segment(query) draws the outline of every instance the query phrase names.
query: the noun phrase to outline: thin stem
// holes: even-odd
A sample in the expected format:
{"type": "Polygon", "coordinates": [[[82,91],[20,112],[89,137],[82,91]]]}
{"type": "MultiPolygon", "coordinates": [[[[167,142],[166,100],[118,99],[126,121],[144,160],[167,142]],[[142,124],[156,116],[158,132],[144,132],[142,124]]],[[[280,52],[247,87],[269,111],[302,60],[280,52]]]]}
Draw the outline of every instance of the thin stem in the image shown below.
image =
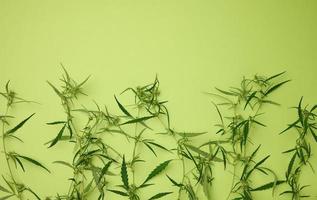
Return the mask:
{"type": "MultiPolygon", "coordinates": [[[[186,174],[185,161],[182,155],[181,157],[178,152],[178,148],[177,150],[177,155],[179,160],[181,160],[182,164],[182,173],[183,173],[182,177],[182,181],[181,183],[183,184],[185,180],[186,174]]],[[[163,122],[161,118],[157,117],[164,128],[169,131],[167,127],[163,122]]],[[[178,147],[179,144],[177,139],[175,135],[172,136],[172,137],[175,141],[178,147]]],[[[179,188],[178,196],[178,200],[180,200],[180,199],[182,188],[179,188]]]]}
{"type": "Polygon", "coordinates": [[[230,200],[229,199],[232,193],[234,185],[234,181],[236,176],[236,165],[234,162],[233,167],[234,167],[232,180],[230,188],[231,188],[229,193],[226,199],[226,200],[230,200]]]}
{"type": "MultiPolygon", "coordinates": [[[[73,122],[72,117],[70,111],[70,106],[67,104],[66,108],[67,118],[69,122],[70,127],[74,132],[74,134],[76,138],[76,146],[79,145],[80,150],[82,147],[81,141],[81,137],[80,137],[76,128],[73,122]]],[[[68,192],[68,198],[70,198],[70,196],[73,190],[72,189],[74,185],[74,181],[71,181],[71,183],[68,192]]],[[[81,191],[83,194],[84,186],[84,178],[82,178],[81,191]]],[[[74,180],[76,180],[78,179],[77,174],[78,176],[78,173],[74,173],[73,176],[74,180]]]]}
{"type": "MultiPolygon", "coordinates": [[[[135,185],[135,175],[134,162],[136,155],[136,151],[138,143],[140,138],[139,137],[142,132],[137,136],[138,123],[135,124],[134,136],[135,138],[133,150],[132,161],[133,163],[131,165],[131,169],[133,177],[133,185],[135,185]]],[[[140,109],[138,106],[138,111],[137,118],[139,118],[140,113],[140,109]]]]}
{"type": "MultiPolygon", "coordinates": [[[[22,197],[18,190],[17,189],[17,183],[13,175],[12,169],[10,163],[7,150],[6,146],[5,135],[5,124],[6,123],[2,122],[2,137],[3,147],[3,151],[5,155],[6,162],[10,175],[11,178],[14,184],[14,187],[16,191],[13,191],[18,193],[16,194],[15,195],[20,199],[22,199],[22,197]]],[[[6,107],[5,116],[9,113],[8,112],[9,106],[8,108],[8,106],[6,107]]]]}

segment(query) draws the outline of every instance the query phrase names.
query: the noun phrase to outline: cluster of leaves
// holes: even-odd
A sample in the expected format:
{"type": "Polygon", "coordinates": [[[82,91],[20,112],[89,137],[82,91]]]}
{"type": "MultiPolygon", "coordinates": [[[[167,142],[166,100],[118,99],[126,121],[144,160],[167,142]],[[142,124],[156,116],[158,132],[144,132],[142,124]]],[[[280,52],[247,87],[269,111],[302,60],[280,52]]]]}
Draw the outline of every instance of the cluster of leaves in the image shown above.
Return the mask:
{"type": "MultiPolygon", "coordinates": [[[[58,195],[54,197],[47,197],[50,199],[87,199],[95,190],[99,191],[98,199],[105,199],[105,191],[110,191],[120,195],[126,196],[130,199],[139,199],[138,194],[138,190],[151,185],[147,183],[149,181],[166,168],[170,160],[161,164],[151,172],[146,180],[141,184],[136,186],[134,178],[134,165],[139,162],[144,162],[136,152],[138,145],[145,145],[157,157],[156,149],[160,149],[165,151],[169,151],[168,149],[151,139],[142,137],[144,132],[153,129],[145,123],[151,119],[158,118],[162,115],[169,115],[165,105],[166,101],[159,101],[159,83],[157,77],[153,83],[142,87],[133,88],[129,88],[124,91],[132,91],[135,96],[134,101],[134,106],[138,111],[138,116],[133,115],[124,105],[120,103],[115,95],[115,100],[120,110],[125,115],[118,115],[110,114],[106,106],[103,111],[96,102],[96,110],[92,110],[88,109],[83,106],[79,109],[75,108],[75,101],[80,94],[84,94],[82,87],[88,78],[78,84],[67,72],[64,67],[64,74],[61,80],[63,84],[60,89],[48,82],[60,99],[66,114],[66,119],[53,121],[46,124],[61,127],[55,138],[47,143],[49,148],[53,147],[62,141],[67,141],[75,143],[75,151],[72,162],[62,161],[55,161],[54,163],[65,165],[73,170],[73,177],[69,178],[71,182],[68,194],[58,195]],[[105,142],[102,137],[108,134],[118,134],[125,137],[128,142],[134,141],[133,155],[130,162],[126,162],[123,154],[105,142]],[[122,159],[121,172],[125,192],[117,190],[111,189],[108,186],[107,176],[112,176],[116,175],[115,168],[120,165],[119,159],[122,159]],[[75,112],[85,114],[87,121],[83,128],[78,129],[74,122],[75,116],[75,112]],[[130,169],[133,175],[133,183],[128,184],[128,178],[127,169],[130,169]],[[134,135],[128,132],[130,129],[124,127],[135,125],[134,135]],[[145,116],[139,116],[140,113],[145,111],[145,116]]],[[[164,192],[157,194],[149,199],[157,199],[169,194],[171,192],[164,192]]]]}
{"type": "Polygon", "coordinates": [[[218,113],[221,123],[216,125],[220,128],[217,132],[222,139],[208,142],[201,145],[201,147],[207,146],[216,150],[214,155],[221,154],[222,159],[225,169],[228,162],[233,165],[233,178],[231,190],[227,200],[232,196],[235,196],[235,200],[241,199],[246,200],[253,200],[252,192],[273,188],[284,181],[278,181],[274,172],[270,169],[263,166],[264,162],[271,156],[267,156],[261,159],[257,162],[255,158],[260,146],[250,155],[248,155],[248,144],[251,143],[250,135],[253,130],[254,126],[267,127],[257,119],[264,113],[259,113],[264,104],[280,105],[268,98],[271,96],[269,95],[291,80],[277,81],[286,72],[283,72],[272,76],[267,77],[256,75],[250,79],[243,78],[240,84],[240,87],[232,87],[227,90],[216,88],[218,93],[207,93],[221,100],[221,102],[216,104],[217,103],[212,102],[218,113]],[[261,186],[255,187],[251,185],[252,181],[252,175],[256,173],[257,172],[267,175],[273,175],[273,181],[267,183],[261,186]],[[226,116],[220,110],[220,106],[225,106],[231,115],[226,116]],[[237,169],[239,166],[241,175],[236,174],[237,169]]]}
{"type": "MultiPolygon", "coordinates": [[[[293,128],[297,130],[299,134],[295,147],[283,153],[294,153],[290,161],[286,175],[286,180],[279,180],[273,170],[265,166],[265,162],[269,159],[270,155],[258,159],[259,146],[253,150],[251,137],[256,127],[267,127],[260,119],[262,106],[266,104],[280,105],[270,99],[271,94],[291,80],[278,81],[283,78],[284,72],[268,77],[256,75],[249,79],[243,78],[239,87],[232,87],[227,90],[216,88],[217,93],[207,93],[221,101],[217,103],[212,102],[220,118],[219,128],[215,134],[219,139],[213,139],[196,146],[196,139],[200,137],[208,137],[208,132],[194,132],[178,131],[171,127],[170,116],[166,105],[167,101],[161,99],[160,83],[156,76],[152,83],[143,86],[129,87],[120,94],[131,93],[134,99],[131,104],[124,104],[117,95],[113,97],[121,114],[111,114],[106,106],[102,107],[95,102],[95,109],[89,109],[78,102],[80,95],[85,95],[83,87],[88,80],[89,76],[79,83],[72,78],[63,66],[64,74],[60,80],[62,84],[59,88],[50,82],[48,83],[60,100],[65,113],[64,119],[54,120],[46,124],[58,128],[56,135],[45,144],[49,148],[56,148],[60,143],[67,142],[74,147],[74,152],[71,160],[57,160],[53,162],[71,169],[73,173],[68,179],[70,183],[68,193],[46,197],[47,200],[82,200],[94,198],[100,200],[107,199],[107,192],[124,197],[130,200],[139,200],[144,198],[142,192],[147,188],[155,185],[154,179],[163,174],[169,165],[181,164],[181,179],[177,180],[174,175],[166,174],[166,178],[174,187],[178,188],[178,199],[198,200],[198,188],[202,187],[206,199],[212,199],[211,189],[214,179],[214,165],[219,163],[224,166],[224,170],[233,169],[232,185],[227,199],[238,200],[253,200],[253,192],[272,189],[285,182],[290,186],[291,190],[284,191],[281,195],[292,194],[292,200],[298,200],[309,195],[302,194],[302,190],[308,186],[299,184],[299,176],[303,166],[308,165],[312,167],[309,159],[312,155],[310,144],[306,136],[311,134],[317,142],[315,119],[317,104],[310,109],[302,106],[302,98],[297,107],[298,119],[281,133],[293,128]],[[143,178],[138,173],[138,167],[144,165],[145,161],[140,150],[143,146],[153,153],[154,158],[158,157],[160,152],[167,152],[172,156],[177,156],[177,159],[170,159],[160,163],[143,178]],[[114,136],[122,137],[133,146],[132,155],[118,150],[105,140],[106,136],[114,136]],[[175,142],[175,148],[169,149],[152,137],[156,133],[155,137],[171,137],[175,142]],[[272,180],[258,186],[254,185],[254,179],[258,173],[267,176],[272,176],[272,180]],[[158,133],[152,127],[153,122],[159,122],[164,130],[158,133]],[[110,177],[120,177],[121,185],[113,185],[110,177]],[[225,112],[221,111],[221,107],[225,107],[225,112]]],[[[29,163],[50,172],[45,166],[33,158],[11,151],[7,151],[5,143],[7,139],[14,139],[22,141],[16,134],[35,114],[30,115],[12,128],[5,128],[9,125],[9,119],[14,117],[8,115],[8,110],[12,105],[22,102],[29,102],[17,96],[9,87],[9,81],[5,87],[5,92],[0,93],[6,100],[7,110],[4,115],[0,115],[0,120],[3,125],[3,150],[5,154],[10,176],[2,176],[6,185],[0,185],[0,190],[8,194],[0,199],[8,199],[15,196],[22,200],[24,192],[29,192],[37,199],[41,199],[32,189],[18,182],[12,172],[12,166],[19,167],[25,172],[25,163],[29,163]]],[[[158,199],[170,195],[172,191],[161,191],[145,199],[151,200],[158,199]]]]}
{"type": "Polygon", "coordinates": [[[315,142],[317,142],[317,138],[316,131],[317,130],[316,121],[317,113],[316,115],[317,105],[315,105],[309,109],[308,106],[302,107],[303,96],[299,102],[297,107],[295,107],[297,113],[297,117],[296,121],[292,123],[284,130],[279,134],[283,134],[291,129],[295,129],[298,135],[295,146],[292,148],[283,152],[283,153],[288,154],[293,154],[291,158],[285,175],[286,177],[286,181],[290,189],[285,191],[280,194],[283,195],[291,195],[291,200],[300,200],[301,198],[310,197],[310,196],[303,193],[303,190],[309,186],[300,184],[299,180],[301,172],[304,166],[309,165],[314,172],[314,170],[310,160],[312,153],[311,147],[308,136],[311,135],[314,139],[315,142]]]}
{"type": "Polygon", "coordinates": [[[18,199],[22,199],[25,192],[31,193],[36,199],[41,199],[30,187],[26,186],[22,183],[14,176],[12,167],[13,163],[17,170],[18,165],[25,173],[25,163],[32,164],[41,168],[45,170],[50,173],[50,170],[38,161],[32,158],[13,151],[9,151],[7,147],[7,140],[16,140],[20,142],[24,141],[17,135],[20,129],[33,117],[35,113],[32,114],[14,126],[11,126],[9,120],[15,117],[8,114],[10,108],[14,106],[16,103],[31,102],[25,100],[21,98],[11,89],[8,81],[5,86],[5,92],[0,92],[1,96],[5,97],[6,103],[5,113],[2,115],[0,115],[0,120],[2,124],[2,142],[3,152],[5,155],[7,167],[9,172],[8,176],[2,174],[2,178],[4,182],[5,186],[0,185],[0,190],[7,194],[0,198],[2,200],[8,199],[12,197],[17,197],[18,199]]]}
{"type": "MultiPolygon", "coordinates": [[[[155,184],[148,183],[150,180],[157,176],[168,166],[171,161],[172,160],[168,160],[164,162],[159,165],[154,169],[153,169],[147,177],[140,185],[130,184],[129,181],[127,169],[127,165],[125,161],[125,157],[123,157],[123,159],[121,167],[121,175],[122,185],[118,186],[124,190],[125,191],[110,189],[107,190],[119,195],[128,197],[131,200],[140,200],[140,198],[138,195],[138,190],[150,186],[155,184]]],[[[160,192],[149,198],[148,200],[151,200],[158,199],[172,193],[173,192],[160,192]]]]}

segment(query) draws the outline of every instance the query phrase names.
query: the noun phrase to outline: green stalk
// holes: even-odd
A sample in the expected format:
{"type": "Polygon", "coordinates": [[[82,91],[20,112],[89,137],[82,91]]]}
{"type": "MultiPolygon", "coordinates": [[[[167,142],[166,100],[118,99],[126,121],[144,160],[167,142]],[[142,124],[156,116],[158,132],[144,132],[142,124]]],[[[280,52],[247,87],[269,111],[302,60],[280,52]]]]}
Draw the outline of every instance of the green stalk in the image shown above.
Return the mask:
{"type": "MultiPolygon", "coordinates": [[[[182,165],[182,181],[181,183],[183,184],[185,180],[186,174],[185,161],[182,155],[181,157],[177,151],[178,160],[179,159],[181,161],[182,165]]],[[[164,123],[162,120],[162,119],[159,118],[159,116],[157,117],[160,123],[161,123],[165,130],[168,130],[168,128],[164,123]]],[[[180,200],[181,193],[182,189],[180,188],[179,187],[178,196],[178,200],[180,200]]],[[[172,136],[178,146],[178,141],[175,135],[172,136]]]]}
{"type": "MultiPolygon", "coordinates": [[[[137,135],[138,123],[135,124],[134,137],[134,145],[133,150],[132,161],[134,161],[136,154],[137,145],[138,145],[140,137],[142,133],[141,131],[139,135],[137,135]]],[[[135,185],[135,173],[134,162],[131,166],[131,170],[133,179],[133,185],[135,185]]],[[[137,118],[139,118],[140,113],[140,109],[138,106],[138,113],[137,118]]]]}
{"type": "MultiPolygon", "coordinates": [[[[10,177],[12,180],[14,184],[14,189],[17,190],[13,192],[16,192],[15,196],[16,196],[20,199],[22,200],[22,197],[20,193],[18,192],[17,187],[17,183],[13,175],[12,169],[10,163],[7,150],[6,146],[5,135],[5,124],[6,123],[2,122],[2,135],[3,149],[3,153],[4,151],[7,167],[9,171],[10,177]]],[[[5,117],[8,113],[8,109],[9,109],[7,105],[5,113],[5,117]]]]}

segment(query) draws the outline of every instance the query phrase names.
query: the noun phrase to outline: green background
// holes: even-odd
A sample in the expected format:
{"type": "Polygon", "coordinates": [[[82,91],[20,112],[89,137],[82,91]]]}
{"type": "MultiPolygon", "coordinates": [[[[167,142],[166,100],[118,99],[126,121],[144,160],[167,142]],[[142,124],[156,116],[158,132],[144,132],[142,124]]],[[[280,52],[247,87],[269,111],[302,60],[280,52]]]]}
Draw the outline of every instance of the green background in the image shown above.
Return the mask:
{"type": "MultiPolygon", "coordinates": [[[[71,74],[78,80],[84,79],[88,74],[92,77],[84,89],[90,96],[82,99],[92,107],[92,99],[101,104],[105,104],[118,113],[113,97],[127,87],[141,85],[151,82],[157,73],[161,83],[162,96],[169,101],[168,106],[170,110],[173,126],[180,130],[197,131],[209,131],[210,135],[217,130],[214,124],[218,122],[218,117],[210,102],[211,98],[203,94],[204,91],[214,91],[213,87],[227,88],[238,84],[242,77],[257,74],[269,75],[287,70],[286,77],[293,80],[272,97],[281,103],[281,107],[267,106],[263,120],[269,128],[261,129],[253,138],[255,145],[261,143],[263,155],[272,154],[267,164],[283,177],[290,157],[280,153],[293,145],[296,134],[277,135],[284,127],[296,117],[296,113],[288,108],[297,104],[301,96],[305,96],[304,103],[317,104],[316,84],[317,62],[317,2],[313,0],[234,0],[230,1],[210,0],[137,0],[133,1],[111,0],[88,1],[36,0],[21,1],[15,0],[0,0],[0,83],[3,91],[6,80],[11,80],[11,85],[20,96],[40,102],[40,105],[19,105],[10,112],[18,120],[35,111],[37,116],[24,128],[22,136],[26,143],[13,142],[9,148],[41,160],[53,171],[51,175],[28,165],[28,173],[18,173],[21,180],[37,191],[41,196],[64,192],[68,186],[67,178],[71,175],[71,171],[63,167],[50,164],[55,160],[70,159],[72,147],[61,145],[53,149],[47,149],[43,144],[56,135],[56,129],[46,126],[46,122],[64,117],[58,98],[44,81],[49,80],[56,83],[62,72],[59,62],[63,63],[71,74]]],[[[223,200],[228,193],[230,180],[230,173],[219,166],[216,175],[216,180],[212,190],[214,199],[223,200]]],[[[306,167],[302,181],[312,186],[306,191],[312,195],[311,199],[317,199],[317,177],[306,167]]],[[[145,195],[149,196],[155,190],[174,190],[166,179],[157,179],[159,184],[145,195]]],[[[255,198],[261,200],[272,199],[270,192],[256,193],[255,198]]],[[[119,139],[112,144],[121,147],[120,152],[130,152],[132,146],[122,145],[119,139]]],[[[177,178],[178,170],[175,164],[166,171],[177,178]]],[[[153,158],[145,167],[150,169],[161,161],[153,158]]],[[[0,172],[7,173],[3,155],[1,155],[0,172]]],[[[316,156],[311,161],[316,169],[316,156]]],[[[317,145],[313,143],[313,153],[317,150],[317,145]]],[[[164,199],[176,199],[175,194],[164,199]]],[[[274,199],[289,199],[276,195],[274,199]]],[[[110,199],[121,199],[117,196],[111,195],[110,199]]]]}

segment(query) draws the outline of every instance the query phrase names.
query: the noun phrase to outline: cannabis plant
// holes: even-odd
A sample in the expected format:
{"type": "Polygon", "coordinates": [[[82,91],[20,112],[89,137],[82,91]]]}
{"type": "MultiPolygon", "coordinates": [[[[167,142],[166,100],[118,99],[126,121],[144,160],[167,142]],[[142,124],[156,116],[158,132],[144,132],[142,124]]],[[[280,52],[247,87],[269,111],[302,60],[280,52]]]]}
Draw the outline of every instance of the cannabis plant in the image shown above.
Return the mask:
{"type": "MultiPolygon", "coordinates": [[[[299,177],[307,165],[313,170],[311,142],[311,137],[317,142],[316,128],[317,105],[311,107],[303,106],[303,97],[296,108],[298,118],[286,128],[281,134],[294,129],[298,134],[294,147],[282,153],[292,154],[285,174],[285,178],[281,178],[270,168],[265,164],[271,155],[260,157],[261,145],[255,145],[253,138],[259,130],[266,127],[265,123],[260,119],[267,105],[280,105],[272,99],[272,95],[290,81],[285,78],[285,71],[268,77],[257,75],[250,78],[243,78],[238,86],[223,90],[215,87],[215,92],[206,93],[212,96],[212,104],[220,119],[216,131],[180,131],[174,127],[168,108],[168,101],[162,98],[160,84],[157,75],[152,83],[134,87],[129,87],[113,97],[115,108],[93,102],[92,108],[83,103],[82,96],[88,96],[85,88],[90,76],[81,81],[75,80],[62,65],[63,74],[57,83],[48,80],[48,85],[56,95],[64,112],[63,117],[55,119],[48,119],[47,126],[57,130],[51,138],[45,145],[48,149],[61,148],[60,143],[66,143],[72,147],[74,152],[69,152],[71,159],[55,159],[52,164],[61,165],[72,170],[71,176],[67,177],[69,185],[66,191],[58,191],[53,195],[46,195],[45,200],[79,200],[94,199],[101,200],[119,197],[131,200],[139,200],[144,199],[151,200],[164,198],[169,200],[175,188],[177,192],[177,200],[195,200],[214,199],[211,189],[217,186],[213,184],[216,178],[215,169],[216,164],[222,166],[225,173],[233,174],[229,194],[222,195],[228,200],[254,200],[254,193],[260,191],[271,189],[273,193],[277,186],[284,185],[289,188],[279,195],[289,195],[291,200],[297,200],[310,196],[303,192],[308,185],[303,184],[299,177]],[[154,188],[162,178],[169,183],[170,188],[163,191],[156,191],[152,194],[147,193],[148,188],[154,188]],[[126,148],[116,148],[109,138],[119,138],[126,148]],[[255,184],[257,177],[265,175],[266,179],[259,184],[255,184]],[[150,162],[157,165],[150,170],[146,169],[150,162]],[[164,141],[172,140],[172,148],[164,141]],[[199,192],[200,188],[203,192],[203,198],[199,192]],[[161,156],[170,156],[163,160],[161,156]]],[[[49,172],[51,171],[40,162],[30,157],[15,151],[8,141],[23,142],[20,136],[23,126],[27,125],[36,114],[32,113],[14,125],[12,107],[19,103],[34,103],[19,97],[11,88],[8,80],[4,92],[0,92],[5,105],[0,116],[2,127],[2,149],[8,174],[3,174],[0,183],[1,200],[16,198],[22,200],[28,199],[30,195],[35,199],[42,199],[35,191],[21,182],[14,172],[18,169],[25,171],[30,164],[49,172]]]]}
{"type": "MultiPolygon", "coordinates": [[[[210,149],[215,149],[213,157],[219,154],[221,155],[225,170],[228,162],[233,166],[233,174],[231,190],[227,198],[228,199],[233,196],[235,200],[242,199],[249,200],[253,199],[252,194],[253,192],[273,188],[284,181],[278,180],[273,170],[263,166],[265,162],[270,156],[269,155],[257,161],[255,157],[260,147],[259,145],[251,154],[247,153],[252,149],[250,137],[251,134],[256,134],[255,128],[260,127],[266,127],[266,125],[258,119],[263,113],[261,113],[262,107],[266,104],[280,105],[279,104],[271,100],[270,95],[291,80],[278,80],[283,76],[285,72],[284,72],[268,77],[256,75],[252,78],[243,78],[240,84],[240,87],[232,87],[227,90],[216,88],[217,93],[207,93],[222,101],[219,103],[212,102],[218,113],[221,123],[216,126],[220,128],[215,134],[220,134],[222,139],[214,141],[210,141],[201,145],[201,147],[207,146],[210,149]],[[261,173],[267,175],[271,174],[274,179],[270,182],[266,183],[261,186],[254,186],[252,183],[252,179],[257,173],[261,173]],[[219,106],[225,107],[232,113],[228,116],[224,116],[220,110],[219,106]]],[[[209,193],[205,192],[205,193],[208,197],[209,193]]]]}
{"type": "Polygon", "coordinates": [[[298,135],[294,147],[290,149],[283,152],[283,153],[288,154],[292,154],[285,176],[286,182],[289,186],[289,190],[283,191],[280,195],[290,195],[292,200],[299,200],[306,197],[310,197],[311,196],[304,193],[304,189],[310,185],[302,185],[300,182],[300,177],[301,173],[305,166],[310,166],[313,172],[314,172],[313,166],[310,160],[312,156],[311,144],[309,136],[310,135],[312,136],[315,142],[317,142],[317,138],[316,131],[317,128],[316,123],[316,113],[317,105],[315,105],[309,109],[308,106],[303,107],[302,102],[304,97],[302,97],[299,102],[297,107],[295,107],[297,114],[297,119],[292,123],[284,130],[279,134],[283,134],[291,129],[295,129],[298,135]]]}
{"type": "Polygon", "coordinates": [[[8,81],[5,86],[5,91],[0,93],[0,95],[4,98],[5,102],[4,101],[5,107],[3,112],[0,116],[0,120],[2,124],[2,151],[4,154],[7,169],[10,174],[2,174],[3,184],[5,185],[0,184],[0,190],[7,195],[0,197],[1,200],[8,199],[12,197],[15,197],[19,199],[24,199],[24,193],[28,192],[32,194],[37,200],[41,198],[29,187],[24,184],[15,176],[14,171],[14,166],[16,170],[19,166],[24,172],[26,171],[25,164],[32,164],[37,166],[49,172],[50,172],[45,166],[38,161],[30,157],[14,151],[12,147],[8,143],[9,140],[11,140],[19,142],[23,142],[19,135],[20,129],[36,114],[34,113],[30,115],[17,124],[12,126],[11,121],[14,117],[10,112],[12,107],[20,103],[25,103],[32,102],[19,97],[17,93],[13,91],[10,87],[10,81],[8,81]]]}

